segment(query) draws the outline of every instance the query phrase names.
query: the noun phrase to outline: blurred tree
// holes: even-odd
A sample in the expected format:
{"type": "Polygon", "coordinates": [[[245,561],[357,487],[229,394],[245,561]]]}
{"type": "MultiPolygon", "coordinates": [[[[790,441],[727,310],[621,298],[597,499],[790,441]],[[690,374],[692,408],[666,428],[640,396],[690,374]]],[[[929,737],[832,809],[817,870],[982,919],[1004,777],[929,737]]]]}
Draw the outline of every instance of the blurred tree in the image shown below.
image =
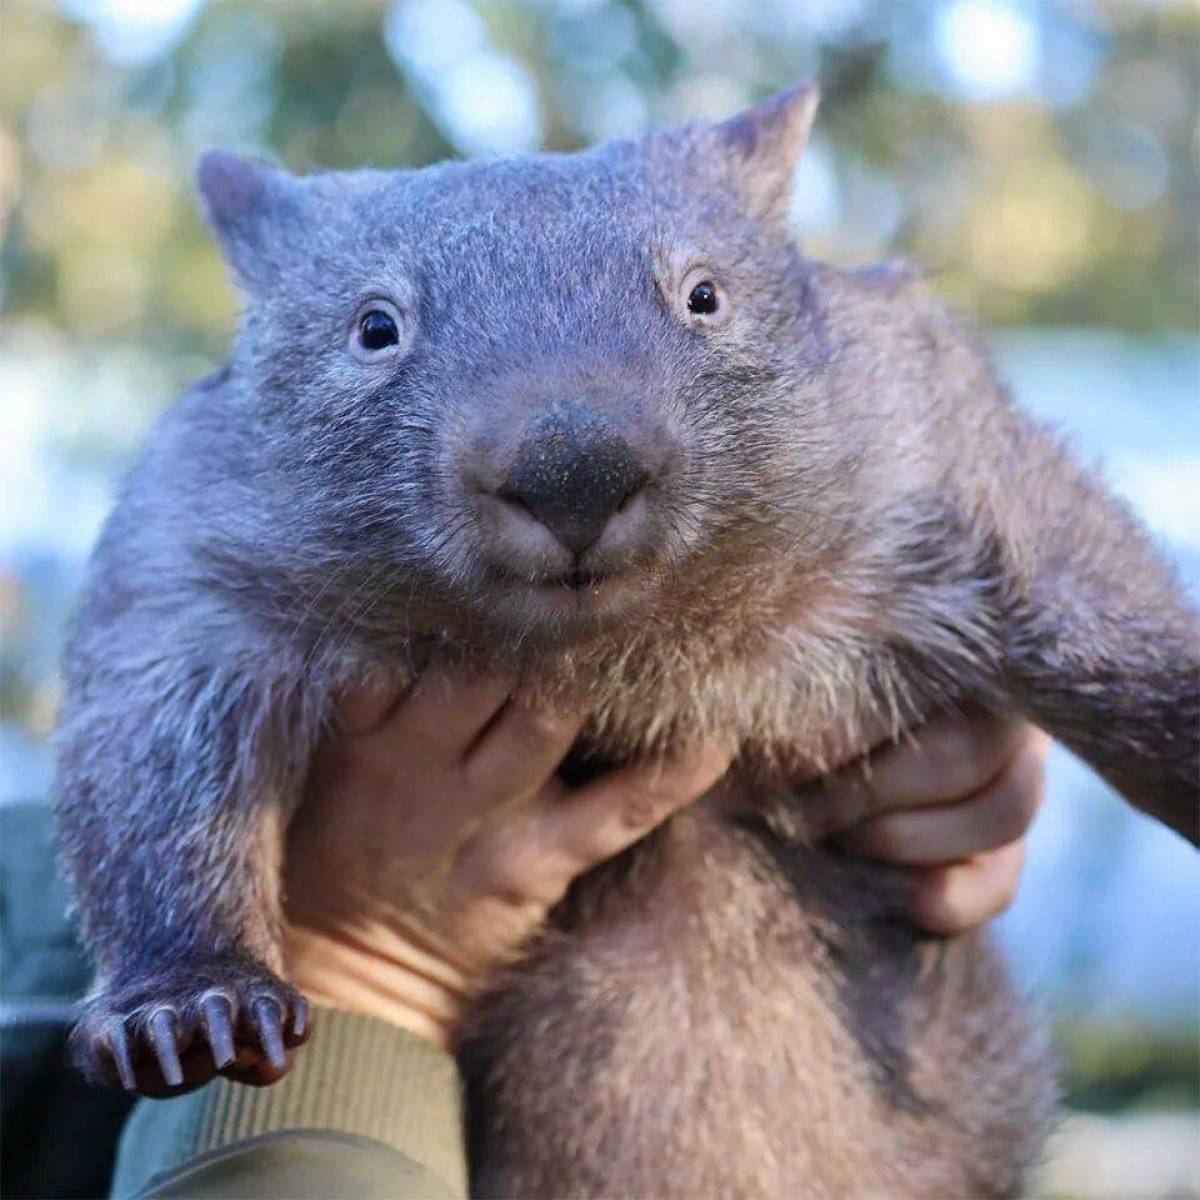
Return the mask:
{"type": "Polygon", "coordinates": [[[109,0],[9,0],[4,6],[0,197],[6,230],[0,277],[8,307],[81,337],[118,337],[216,356],[227,336],[234,305],[187,186],[192,159],[202,146],[215,141],[274,155],[290,166],[419,165],[465,149],[573,148],[597,136],[629,132],[649,120],[715,115],[809,74],[821,79],[826,97],[812,156],[799,179],[798,218],[813,252],[853,262],[896,249],[922,258],[949,294],[991,323],[1086,323],[1146,330],[1194,326],[1197,314],[1196,66],[1200,53],[1200,9],[1189,3],[1023,3],[977,0],[789,4],[776,0],[697,6],[676,0],[468,3],[464,0],[229,2],[161,0],[151,43],[138,7],[109,0]]]}

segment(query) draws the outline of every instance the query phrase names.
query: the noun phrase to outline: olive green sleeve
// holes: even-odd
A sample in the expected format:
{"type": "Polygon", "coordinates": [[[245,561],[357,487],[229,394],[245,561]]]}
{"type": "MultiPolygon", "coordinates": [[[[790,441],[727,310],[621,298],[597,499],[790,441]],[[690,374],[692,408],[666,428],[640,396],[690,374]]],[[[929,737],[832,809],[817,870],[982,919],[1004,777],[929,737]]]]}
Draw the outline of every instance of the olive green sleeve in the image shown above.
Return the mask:
{"type": "Polygon", "coordinates": [[[313,1039],[297,1054],[292,1073],[270,1088],[252,1088],[220,1079],[193,1094],[165,1101],[144,1100],[136,1107],[123,1134],[113,1186],[115,1197],[197,1198],[202,1197],[323,1197],[451,1200],[467,1195],[459,1077],[452,1057],[415,1036],[368,1017],[322,1007],[317,1010],[313,1039]]]}

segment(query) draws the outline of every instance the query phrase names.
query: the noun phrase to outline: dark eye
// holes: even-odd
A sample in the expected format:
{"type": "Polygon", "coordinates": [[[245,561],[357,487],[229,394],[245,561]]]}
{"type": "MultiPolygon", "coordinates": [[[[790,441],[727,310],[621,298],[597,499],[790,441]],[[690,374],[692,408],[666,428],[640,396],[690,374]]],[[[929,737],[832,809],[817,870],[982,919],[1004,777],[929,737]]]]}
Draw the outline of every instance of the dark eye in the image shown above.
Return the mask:
{"type": "Polygon", "coordinates": [[[359,321],[359,336],[362,347],[368,351],[380,351],[399,343],[399,331],[395,320],[390,314],[378,308],[373,308],[364,313],[359,321]]]}
{"type": "Polygon", "coordinates": [[[718,310],[719,304],[717,289],[711,281],[705,280],[696,284],[691,290],[688,296],[687,303],[688,310],[692,313],[698,315],[712,315],[718,310]]]}
{"type": "Polygon", "coordinates": [[[350,327],[347,348],[351,355],[364,365],[379,366],[388,363],[405,350],[412,337],[409,319],[394,302],[381,296],[365,301],[360,307],[350,327]]]}

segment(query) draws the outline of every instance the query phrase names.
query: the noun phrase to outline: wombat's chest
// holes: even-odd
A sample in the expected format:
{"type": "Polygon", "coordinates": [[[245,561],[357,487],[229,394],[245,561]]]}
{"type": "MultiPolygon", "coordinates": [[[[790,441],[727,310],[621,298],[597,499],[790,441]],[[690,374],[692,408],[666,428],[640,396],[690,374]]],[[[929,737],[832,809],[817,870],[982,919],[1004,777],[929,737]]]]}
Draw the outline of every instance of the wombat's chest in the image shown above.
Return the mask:
{"type": "Polygon", "coordinates": [[[654,658],[624,655],[548,670],[537,680],[536,690],[593,714],[562,771],[569,780],[580,781],[605,769],[662,752],[685,752],[689,747],[716,740],[738,744],[741,766],[758,791],[787,785],[850,759],[922,714],[912,702],[903,710],[895,701],[896,695],[914,696],[917,690],[867,645],[850,637],[823,642],[781,635],[743,655],[715,656],[686,648],[654,658]]]}
{"type": "Polygon", "coordinates": [[[574,776],[713,739],[732,740],[744,749],[747,763],[780,765],[787,777],[841,762],[923,716],[921,668],[911,648],[922,643],[921,630],[895,630],[880,567],[870,572],[845,565],[824,575],[820,583],[787,577],[749,599],[743,587],[729,604],[700,611],[684,603],[674,618],[669,594],[656,607],[640,611],[610,630],[557,641],[512,640],[477,628],[442,628],[433,638],[390,642],[385,653],[390,671],[411,672],[415,665],[450,652],[489,674],[517,680],[517,691],[534,703],[591,714],[568,772],[574,776]],[[899,631],[911,649],[900,657],[890,649],[899,631]]]}
{"type": "Polygon", "coordinates": [[[763,607],[753,618],[717,611],[677,625],[647,616],[594,639],[516,648],[502,639],[441,634],[435,646],[392,646],[387,670],[405,672],[428,657],[452,651],[489,674],[516,679],[518,692],[532,703],[590,713],[583,735],[563,772],[577,781],[606,768],[716,740],[738,744],[743,765],[776,783],[803,778],[843,762],[922,718],[928,709],[918,655],[895,656],[889,649],[889,628],[876,599],[846,584],[828,595],[803,591],[763,607]]]}

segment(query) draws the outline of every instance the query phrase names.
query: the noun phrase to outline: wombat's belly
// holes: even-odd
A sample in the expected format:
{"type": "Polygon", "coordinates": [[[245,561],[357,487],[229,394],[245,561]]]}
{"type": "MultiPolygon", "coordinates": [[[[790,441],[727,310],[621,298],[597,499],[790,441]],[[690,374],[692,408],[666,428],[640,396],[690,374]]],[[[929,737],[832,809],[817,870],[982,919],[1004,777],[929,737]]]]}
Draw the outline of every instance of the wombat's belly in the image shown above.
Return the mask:
{"type": "Polygon", "coordinates": [[[1007,987],[1002,970],[982,939],[921,940],[895,915],[900,879],[884,869],[778,843],[765,829],[697,809],[680,817],[652,844],[584,881],[563,915],[563,933],[485,1003],[460,1055],[467,1076],[474,1193],[509,1197],[687,1197],[984,1196],[1016,1194],[1038,1153],[1053,1107],[1053,1083],[1041,1043],[1007,987]]]}

